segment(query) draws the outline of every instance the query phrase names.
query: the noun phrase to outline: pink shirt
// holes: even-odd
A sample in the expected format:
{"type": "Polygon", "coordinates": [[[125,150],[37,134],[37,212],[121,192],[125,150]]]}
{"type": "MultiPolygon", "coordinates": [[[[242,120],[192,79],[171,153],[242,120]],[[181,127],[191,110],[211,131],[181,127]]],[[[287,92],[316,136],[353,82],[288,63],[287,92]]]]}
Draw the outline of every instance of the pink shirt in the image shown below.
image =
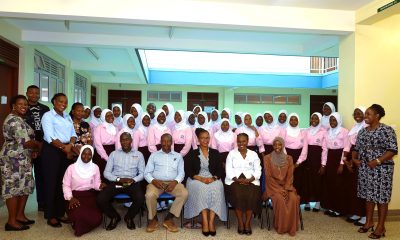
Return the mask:
{"type": "Polygon", "coordinates": [[[161,136],[166,133],[168,133],[172,135],[170,130],[167,126],[162,132],[156,125],[153,125],[149,127],[148,132],[148,138],[147,136],[148,142],[148,148],[151,153],[158,151],[156,145],[161,143],[161,136]]]}
{"type": "Polygon", "coordinates": [[[262,138],[260,134],[259,135],[257,138],[255,133],[252,133],[250,134],[246,131],[251,131],[253,130],[249,130],[247,126],[245,126],[237,128],[235,132],[236,136],[241,133],[246,133],[249,137],[248,146],[258,146],[260,154],[261,153],[265,151],[263,142],[262,138]],[[245,129],[246,128],[248,129],[245,129]]]}
{"type": "Polygon", "coordinates": [[[305,130],[301,130],[299,135],[296,137],[289,136],[286,129],[284,129],[282,138],[285,140],[285,148],[294,149],[302,149],[301,153],[299,157],[296,162],[298,165],[307,159],[308,149],[308,145],[307,141],[306,132],[305,130]]]}
{"type": "Polygon", "coordinates": [[[321,127],[315,134],[316,135],[311,135],[310,131],[312,130],[309,128],[305,130],[306,134],[307,141],[308,145],[322,146],[323,140],[325,136],[326,132],[326,130],[325,129],[321,127]]]}
{"type": "Polygon", "coordinates": [[[115,143],[115,139],[116,135],[112,135],[107,132],[105,127],[103,125],[99,125],[95,128],[93,139],[94,137],[94,145],[97,152],[101,157],[102,159],[107,160],[108,160],[108,156],[105,150],[104,149],[103,145],[114,145],[115,143]]]}
{"type": "Polygon", "coordinates": [[[182,157],[186,156],[186,155],[190,150],[193,138],[192,133],[192,131],[190,127],[187,127],[187,128],[176,130],[175,128],[172,132],[173,142],[175,144],[185,144],[183,148],[180,152],[180,154],[182,157]]]}
{"type": "MultiPolygon", "coordinates": [[[[120,137],[124,131],[125,130],[121,129],[116,136],[115,141],[115,150],[118,150],[122,148],[121,145],[120,141],[120,137]]],[[[134,130],[132,134],[131,132],[132,141],[134,138],[134,132],[136,132],[136,130],[134,130]]],[[[133,140],[132,142],[132,148],[133,146],[133,140]]]]}
{"type": "Polygon", "coordinates": [[[134,132],[133,141],[133,148],[134,150],[138,150],[139,147],[143,147],[148,146],[147,140],[147,136],[139,129],[134,132]]]}
{"type": "Polygon", "coordinates": [[[219,123],[214,123],[211,128],[211,132],[214,134],[221,129],[220,128],[221,123],[217,122],[219,123]]]}
{"type": "Polygon", "coordinates": [[[75,168],[74,164],[71,164],[67,169],[64,175],[63,180],[63,191],[65,200],[69,200],[73,197],[72,192],[73,191],[84,191],[92,189],[99,190],[100,184],[101,184],[100,173],[99,169],[97,165],[95,165],[95,174],[90,178],[84,179],[86,178],[81,178],[76,171],[75,168]]]}
{"type": "MultiPolygon", "coordinates": [[[[322,149],[323,147],[322,155],[321,165],[326,165],[328,154],[328,149],[343,149],[343,152],[349,152],[350,148],[350,141],[348,135],[348,130],[342,127],[340,131],[337,136],[333,139],[332,140],[329,136],[329,131],[326,132],[323,140],[322,149]]],[[[344,164],[343,159],[342,159],[340,164],[344,164]]]]}
{"type": "Polygon", "coordinates": [[[278,126],[273,127],[275,128],[269,129],[264,127],[260,127],[258,131],[262,140],[264,145],[272,145],[273,143],[273,141],[276,137],[284,135],[283,134],[283,129],[278,126]]]}
{"type": "MultiPolygon", "coordinates": [[[[215,133],[214,135],[211,142],[211,148],[218,150],[220,153],[225,152],[229,152],[235,148],[237,144],[236,138],[236,134],[232,134],[230,139],[224,139],[224,141],[220,141],[215,137],[215,133]]],[[[230,131],[232,130],[227,130],[230,131]]]]}

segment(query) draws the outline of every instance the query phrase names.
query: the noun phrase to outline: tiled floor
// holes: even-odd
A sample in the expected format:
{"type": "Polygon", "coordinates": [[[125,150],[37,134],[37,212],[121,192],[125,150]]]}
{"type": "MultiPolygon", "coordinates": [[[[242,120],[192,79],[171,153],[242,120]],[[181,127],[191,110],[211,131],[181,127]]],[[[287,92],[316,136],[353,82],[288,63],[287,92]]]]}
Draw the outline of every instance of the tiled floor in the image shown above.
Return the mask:
{"type": "MultiPolygon", "coordinates": [[[[303,216],[305,228],[304,232],[300,230],[294,238],[299,239],[368,239],[366,234],[357,233],[357,227],[346,222],[341,218],[331,218],[321,213],[303,212],[303,216]]],[[[19,232],[4,232],[4,226],[7,220],[7,211],[5,206],[0,207],[0,239],[3,240],[41,239],[39,240],[54,239],[74,239],[72,228],[68,225],[63,225],[62,228],[56,229],[48,226],[43,218],[43,213],[36,211],[34,196],[30,196],[26,212],[28,217],[36,220],[36,224],[33,225],[30,230],[19,232]]],[[[106,231],[100,227],[89,233],[79,238],[82,239],[92,239],[94,240],[107,239],[117,240],[122,239],[155,239],[153,240],[174,239],[180,240],[187,239],[205,239],[201,233],[201,230],[195,229],[182,229],[177,233],[172,233],[168,232],[162,227],[152,233],[146,233],[145,230],[146,221],[144,217],[142,220],[143,224],[142,228],[134,230],[128,230],[124,222],[120,222],[117,228],[112,231],[106,231]]],[[[279,235],[274,230],[268,231],[265,228],[260,230],[258,218],[253,220],[253,235],[249,236],[241,236],[236,233],[236,221],[233,212],[231,212],[231,229],[227,230],[222,222],[218,222],[217,235],[214,239],[227,239],[231,240],[236,239],[294,239],[287,235],[279,235]]],[[[400,221],[388,221],[386,226],[387,230],[387,235],[385,239],[400,239],[400,221]]],[[[119,207],[119,210],[124,211],[123,207],[119,207]]],[[[177,225],[180,219],[175,219],[177,225]]]]}

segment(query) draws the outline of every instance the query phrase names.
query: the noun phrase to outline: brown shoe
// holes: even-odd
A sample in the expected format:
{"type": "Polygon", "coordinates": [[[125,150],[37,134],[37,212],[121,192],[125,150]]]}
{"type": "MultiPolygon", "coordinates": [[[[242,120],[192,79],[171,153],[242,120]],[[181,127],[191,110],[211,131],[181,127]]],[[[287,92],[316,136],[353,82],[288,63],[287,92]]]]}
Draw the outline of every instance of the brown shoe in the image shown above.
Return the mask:
{"type": "Polygon", "coordinates": [[[172,219],[168,219],[170,220],[165,220],[163,223],[163,225],[168,231],[173,232],[178,232],[178,229],[174,223],[172,219]]]}
{"type": "Polygon", "coordinates": [[[146,231],[147,232],[155,232],[153,231],[157,230],[158,226],[158,222],[156,218],[155,218],[151,220],[150,220],[147,226],[146,231]]]}

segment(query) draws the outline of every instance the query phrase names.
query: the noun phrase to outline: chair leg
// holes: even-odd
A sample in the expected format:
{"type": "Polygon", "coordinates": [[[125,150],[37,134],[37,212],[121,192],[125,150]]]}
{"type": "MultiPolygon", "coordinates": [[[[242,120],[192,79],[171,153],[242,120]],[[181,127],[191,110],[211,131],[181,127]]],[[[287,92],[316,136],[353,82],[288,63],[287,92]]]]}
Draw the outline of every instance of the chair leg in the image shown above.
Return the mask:
{"type": "Polygon", "coordinates": [[[267,205],[266,211],[267,219],[267,228],[269,232],[271,229],[271,218],[270,209],[267,205]]]}
{"type": "Polygon", "coordinates": [[[230,229],[230,211],[228,210],[230,210],[228,205],[227,207],[227,229],[230,229]]]}
{"type": "Polygon", "coordinates": [[[301,207],[299,209],[299,214],[300,220],[301,230],[304,230],[304,226],[302,214],[301,207]]]}
{"type": "Polygon", "coordinates": [[[260,228],[263,229],[263,205],[261,209],[260,222],[260,228]]]}
{"type": "Polygon", "coordinates": [[[107,224],[107,217],[104,213],[103,215],[103,229],[105,229],[107,224]]]}
{"type": "Polygon", "coordinates": [[[141,222],[142,218],[142,210],[143,212],[142,206],[139,211],[138,218],[139,218],[138,223],[138,227],[141,228],[142,226],[142,220],[141,222]]]}
{"type": "Polygon", "coordinates": [[[184,207],[182,207],[181,212],[181,217],[180,221],[181,229],[183,228],[184,214],[184,207]]]}

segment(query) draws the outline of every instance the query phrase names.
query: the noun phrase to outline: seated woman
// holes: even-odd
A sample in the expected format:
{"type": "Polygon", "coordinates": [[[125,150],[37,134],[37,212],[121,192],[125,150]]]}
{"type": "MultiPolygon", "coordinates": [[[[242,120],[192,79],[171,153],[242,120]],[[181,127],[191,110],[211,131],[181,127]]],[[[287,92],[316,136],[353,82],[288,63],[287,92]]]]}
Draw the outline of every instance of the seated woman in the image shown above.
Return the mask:
{"type": "Polygon", "coordinates": [[[261,167],[260,160],[257,153],[247,148],[249,138],[246,133],[241,133],[237,135],[237,148],[229,152],[226,162],[226,176],[225,180],[228,200],[234,209],[238,222],[238,233],[250,235],[252,234],[251,225],[251,220],[253,213],[259,214],[261,211],[261,195],[260,186],[261,167]],[[243,220],[243,213],[245,213],[245,223],[243,220]]]}
{"type": "Polygon", "coordinates": [[[283,152],[284,146],[284,140],[280,137],[276,137],[273,141],[273,145],[274,151],[264,157],[264,164],[265,182],[266,190],[263,194],[262,198],[265,202],[269,198],[271,198],[273,204],[274,218],[274,227],[279,234],[289,233],[289,235],[294,236],[297,230],[299,221],[299,211],[300,197],[297,195],[296,190],[293,186],[293,176],[294,166],[292,157],[283,152]]]}
{"type": "Polygon", "coordinates": [[[94,229],[100,225],[102,221],[102,213],[96,204],[96,200],[97,192],[93,190],[99,190],[105,187],[101,184],[99,167],[91,161],[94,151],[92,146],[88,145],[83,145],[80,151],[80,154],[76,162],[68,167],[63,179],[63,191],[65,200],[69,201],[67,212],[68,216],[72,223],[72,226],[75,231],[75,236],[80,236],[94,229]]]}
{"type": "Polygon", "coordinates": [[[216,236],[215,221],[215,217],[217,214],[221,221],[227,221],[227,216],[224,193],[224,188],[221,179],[223,175],[223,170],[222,163],[219,158],[219,154],[217,150],[208,147],[210,140],[210,135],[208,131],[201,128],[196,128],[196,134],[200,144],[198,149],[191,151],[189,161],[185,161],[185,172],[188,179],[186,185],[189,195],[188,199],[185,205],[184,213],[184,217],[188,219],[196,216],[202,213],[202,232],[204,236],[216,236]]]}

